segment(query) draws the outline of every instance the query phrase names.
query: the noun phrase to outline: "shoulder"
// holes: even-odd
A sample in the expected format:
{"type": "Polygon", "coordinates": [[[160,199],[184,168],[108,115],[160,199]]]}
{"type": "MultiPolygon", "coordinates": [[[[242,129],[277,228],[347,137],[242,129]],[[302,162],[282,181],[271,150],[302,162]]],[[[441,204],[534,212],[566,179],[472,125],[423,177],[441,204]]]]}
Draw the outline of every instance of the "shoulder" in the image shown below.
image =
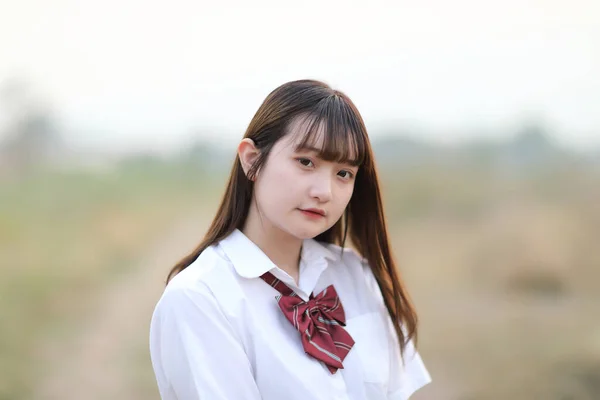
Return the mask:
{"type": "Polygon", "coordinates": [[[354,282],[353,288],[359,289],[360,294],[368,293],[370,298],[373,299],[376,306],[380,311],[384,310],[387,316],[387,310],[385,310],[383,295],[375,277],[368,259],[359,254],[355,249],[328,243],[321,243],[338,256],[336,261],[333,263],[340,274],[347,276],[354,282]]]}
{"type": "Polygon", "coordinates": [[[368,261],[360,255],[355,249],[348,247],[342,247],[336,244],[323,242],[315,242],[324,247],[328,250],[335,256],[335,260],[353,267],[363,267],[361,266],[368,261]]]}
{"type": "Polygon", "coordinates": [[[227,335],[234,334],[220,296],[219,287],[214,284],[222,281],[229,286],[231,281],[228,277],[229,271],[227,261],[221,257],[215,248],[211,246],[203,251],[193,263],[172,278],[164,290],[157,303],[152,314],[150,324],[150,344],[151,354],[158,360],[164,360],[160,357],[167,357],[171,360],[176,360],[181,354],[169,354],[163,353],[167,348],[176,352],[181,352],[187,349],[197,349],[205,343],[213,342],[227,335]]]}
{"type": "Polygon", "coordinates": [[[383,296],[367,259],[358,253],[355,249],[328,243],[320,243],[336,255],[336,260],[333,262],[334,268],[338,269],[339,273],[349,277],[352,281],[356,282],[364,283],[366,289],[379,303],[383,303],[383,296]]]}
{"type": "Polygon", "coordinates": [[[367,284],[370,288],[373,288],[373,283],[377,289],[378,287],[369,263],[367,259],[360,255],[355,249],[348,247],[342,247],[338,245],[329,243],[320,243],[320,244],[326,247],[336,255],[336,264],[344,268],[348,272],[354,275],[361,280],[364,279],[367,284]]]}
{"type": "Polygon", "coordinates": [[[223,255],[216,245],[212,245],[207,248],[200,254],[196,260],[187,267],[172,278],[165,288],[157,304],[155,312],[166,307],[170,309],[192,305],[209,304],[215,302],[214,291],[214,286],[227,281],[231,279],[231,270],[228,259],[223,255]]]}

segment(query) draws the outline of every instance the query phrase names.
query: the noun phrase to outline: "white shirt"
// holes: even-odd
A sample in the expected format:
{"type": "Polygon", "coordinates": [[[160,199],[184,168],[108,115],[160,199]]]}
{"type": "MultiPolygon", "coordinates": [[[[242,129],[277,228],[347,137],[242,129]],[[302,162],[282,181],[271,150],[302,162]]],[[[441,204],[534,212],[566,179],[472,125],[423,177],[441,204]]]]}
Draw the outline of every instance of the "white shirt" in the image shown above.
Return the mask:
{"type": "Polygon", "coordinates": [[[235,230],[230,236],[202,252],[198,259],[170,281],[155,308],[150,327],[150,354],[162,400],[282,400],[384,400],[404,400],[432,379],[410,341],[405,351],[405,364],[401,360],[394,331],[377,284],[367,263],[352,250],[305,239],[302,247],[298,286],[287,273],[279,268],[251,241],[240,230],[235,230]],[[278,292],[259,277],[268,270],[306,300],[313,291],[317,294],[330,284],[334,285],[345,311],[347,322],[346,329],[356,342],[343,362],[344,368],[331,375],[324,364],[304,353],[299,333],[284,316],[275,299],[278,292]]]}

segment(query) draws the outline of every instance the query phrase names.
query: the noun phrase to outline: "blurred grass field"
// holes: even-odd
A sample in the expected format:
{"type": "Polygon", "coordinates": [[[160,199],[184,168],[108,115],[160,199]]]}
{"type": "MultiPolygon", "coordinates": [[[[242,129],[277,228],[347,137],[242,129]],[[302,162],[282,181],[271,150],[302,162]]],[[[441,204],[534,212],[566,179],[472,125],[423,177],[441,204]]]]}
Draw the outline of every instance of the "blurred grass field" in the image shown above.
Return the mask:
{"type": "MultiPolygon", "coordinates": [[[[414,169],[382,170],[382,186],[395,252],[421,317],[420,350],[435,380],[414,399],[461,399],[465,400],[528,399],[600,399],[600,211],[600,178],[597,173],[574,167],[529,174],[500,174],[488,169],[423,166],[414,169]]],[[[119,281],[126,273],[145,274],[139,265],[145,254],[165,237],[175,223],[199,212],[212,214],[222,190],[224,174],[207,174],[186,164],[158,163],[128,163],[108,172],[44,172],[0,183],[0,249],[2,256],[0,290],[0,399],[30,399],[45,369],[52,368],[52,360],[40,361],[39,345],[50,337],[68,344],[84,320],[94,319],[88,307],[104,288],[119,281]]],[[[105,374],[126,373],[138,399],[158,398],[147,353],[147,326],[139,326],[140,337],[122,355],[123,365],[99,371],[105,374]]],[[[206,226],[187,236],[189,243],[198,243],[206,226]]],[[[164,268],[164,275],[183,253],[177,250],[164,268]]]]}
{"type": "Polygon", "coordinates": [[[403,184],[388,183],[388,205],[393,222],[394,247],[421,316],[420,349],[436,381],[415,399],[436,399],[440,398],[484,400],[515,399],[600,399],[600,318],[600,180],[597,174],[584,170],[570,169],[508,178],[477,172],[457,171],[420,172],[417,177],[394,176],[394,180],[403,184]],[[418,183],[421,193],[412,212],[391,205],[407,204],[406,198],[414,196],[417,188],[405,185],[412,180],[418,183]]]}
{"type": "Polygon", "coordinates": [[[0,309],[0,399],[29,399],[35,384],[38,359],[36,343],[53,331],[69,340],[69,333],[61,330],[84,316],[95,293],[133,266],[152,241],[165,234],[165,230],[192,209],[213,198],[213,193],[206,191],[212,184],[210,177],[204,177],[184,166],[171,166],[140,163],[124,166],[111,172],[41,172],[15,180],[2,182],[0,193],[0,251],[2,255],[0,289],[2,301],[0,309]]]}

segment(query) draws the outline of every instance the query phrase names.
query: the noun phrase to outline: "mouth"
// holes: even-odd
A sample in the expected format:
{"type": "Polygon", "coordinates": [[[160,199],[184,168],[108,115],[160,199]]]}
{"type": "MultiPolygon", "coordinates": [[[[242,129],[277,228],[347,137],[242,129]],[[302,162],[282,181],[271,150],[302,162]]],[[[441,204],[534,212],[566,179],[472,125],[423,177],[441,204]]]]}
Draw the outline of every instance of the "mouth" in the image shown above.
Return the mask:
{"type": "Polygon", "coordinates": [[[303,214],[309,217],[316,218],[321,218],[325,217],[325,211],[320,209],[312,208],[308,208],[310,209],[299,209],[303,214]]]}

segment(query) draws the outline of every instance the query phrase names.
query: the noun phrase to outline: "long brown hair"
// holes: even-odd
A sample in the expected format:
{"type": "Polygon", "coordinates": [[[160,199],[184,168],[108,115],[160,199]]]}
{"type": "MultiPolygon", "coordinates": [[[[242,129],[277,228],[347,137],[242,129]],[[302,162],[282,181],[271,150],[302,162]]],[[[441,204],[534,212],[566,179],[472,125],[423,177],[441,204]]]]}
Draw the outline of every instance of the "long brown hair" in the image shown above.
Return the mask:
{"type": "Polygon", "coordinates": [[[242,229],[248,213],[253,194],[253,178],[264,164],[274,144],[285,135],[291,122],[297,117],[306,117],[309,123],[309,128],[297,147],[302,147],[314,141],[319,127],[325,127],[324,141],[319,156],[325,160],[356,163],[359,167],[352,196],[342,218],[331,228],[316,237],[317,241],[332,243],[344,247],[348,235],[354,247],[362,257],[366,259],[381,290],[386,308],[393,322],[402,352],[410,339],[416,339],[417,315],[398,273],[390,246],[375,164],[365,125],[355,105],[344,93],[333,89],[324,83],[313,80],[299,80],[283,84],[268,95],[249,124],[244,136],[253,140],[260,153],[246,177],[238,156],[235,160],[225,192],[215,217],[203,240],[193,251],[174,266],[167,277],[167,281],[194,262],[205,249],[225,238],[236,229],[242,229]],[[355,159],[349,160],[351,153],[355,159]]]}

